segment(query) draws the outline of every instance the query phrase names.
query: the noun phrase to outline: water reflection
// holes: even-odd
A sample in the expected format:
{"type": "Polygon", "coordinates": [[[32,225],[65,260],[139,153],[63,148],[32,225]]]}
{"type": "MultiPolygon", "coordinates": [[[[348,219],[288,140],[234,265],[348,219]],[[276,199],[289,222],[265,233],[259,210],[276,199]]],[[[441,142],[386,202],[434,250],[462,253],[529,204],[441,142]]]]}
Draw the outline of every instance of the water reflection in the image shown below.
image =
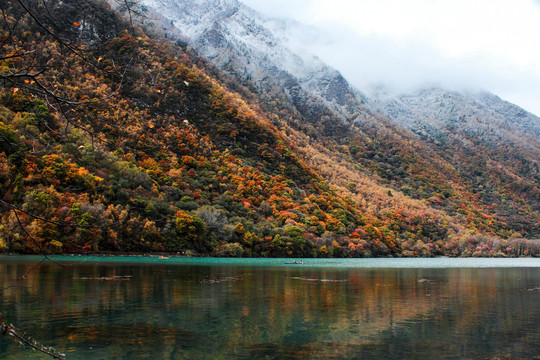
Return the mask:
{"type": "MultiPolygon", "coordinates": [[[[1,314],[40,341],[67,352],[70,359],[394,359],[491,359],[507,357],[529,359],[539,355],[540,343],[538,332],[540,311],[537,305],[540,293],[540,268],[461,269],[334,269],[293,267],[160,265],[144,264],[82,264],[64,267],[48,264],[41,265],[38,271],[30,271],[33,265],[25,262],[0,262],[1,314]]],[[[14,345],[0,336],[0,355],[5,359],[42,358],[14,345]]]]}

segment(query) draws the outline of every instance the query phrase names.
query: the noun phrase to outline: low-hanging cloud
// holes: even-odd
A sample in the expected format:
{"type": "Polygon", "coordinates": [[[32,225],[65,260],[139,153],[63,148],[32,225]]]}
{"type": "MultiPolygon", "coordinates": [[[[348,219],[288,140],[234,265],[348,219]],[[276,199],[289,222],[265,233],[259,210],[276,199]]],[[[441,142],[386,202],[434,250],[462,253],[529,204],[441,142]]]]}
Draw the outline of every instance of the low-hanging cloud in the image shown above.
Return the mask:
{"type": "Polygon", "coordinates": [[[347,79],[361,90],[368,91],[371,86],[383,84],[405,92],[423,86],[439,85],[454,88],[486,89],[540,116],[540,82],[540,2],[532,0],[478,0],[474,1],[462,0],[447,1],[443,0],[383,0],[375,1],[353,0],[275,0],[270,3],[263,0],[243,0],[248,6],[272,16],[289,17],[309,26],[309,39],[299,39],[306,49],[343,73],[347,79]]]}

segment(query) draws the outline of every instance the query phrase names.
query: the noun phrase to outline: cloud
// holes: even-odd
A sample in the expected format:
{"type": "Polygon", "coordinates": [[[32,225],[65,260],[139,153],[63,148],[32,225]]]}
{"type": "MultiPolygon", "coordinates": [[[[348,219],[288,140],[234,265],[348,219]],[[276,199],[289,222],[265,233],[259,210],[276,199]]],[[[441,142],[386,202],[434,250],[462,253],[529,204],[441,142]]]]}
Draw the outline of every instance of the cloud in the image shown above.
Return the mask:
{"type": "Polygon", "coordinates": [[[540,2],[532,0],[452,0],[376,0],[275,0],[271,2],[264,0],[243,0],[247,5],[272,16],[289,17],[318,30],[318,36],[314,37],[311,28],[309,41],[304,41],[316,55],[339,70],[356,86],[365,91],[372,85],[383,83],[404,90],[429,84],[438,84],[451,87],[483,88],[519,105],[540,116],[540,90],[540,2]]]}

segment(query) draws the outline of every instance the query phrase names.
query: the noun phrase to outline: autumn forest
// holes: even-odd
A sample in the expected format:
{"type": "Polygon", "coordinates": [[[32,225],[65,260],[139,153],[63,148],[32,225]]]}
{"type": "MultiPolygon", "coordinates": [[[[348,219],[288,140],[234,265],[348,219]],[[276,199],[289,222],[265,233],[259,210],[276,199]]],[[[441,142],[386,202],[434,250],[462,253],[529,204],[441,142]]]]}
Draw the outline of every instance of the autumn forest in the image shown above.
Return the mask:
{"type": "Polygon", "coordinates": [[[181,40],[167,36],[142,20],[134,21],[139,11],[136,2],[127,2],[123,9],[101,0],[32,1],[0,0],[0,252],[9,253],[170,253],[197,256],[243,257],[277,257],[480,256],[507,257],[540,256],[540,172],[537,155],[506,146],[493,147],[477,140],[474,153],[451,142],[433,146],[390,121],[368,114],[364,123],[350,124],[332,119],[332,113],[313,107],[308,111],[293,107],[279,90],[262,93],[245,79],[237,79],[210,64],[181,40]]]}

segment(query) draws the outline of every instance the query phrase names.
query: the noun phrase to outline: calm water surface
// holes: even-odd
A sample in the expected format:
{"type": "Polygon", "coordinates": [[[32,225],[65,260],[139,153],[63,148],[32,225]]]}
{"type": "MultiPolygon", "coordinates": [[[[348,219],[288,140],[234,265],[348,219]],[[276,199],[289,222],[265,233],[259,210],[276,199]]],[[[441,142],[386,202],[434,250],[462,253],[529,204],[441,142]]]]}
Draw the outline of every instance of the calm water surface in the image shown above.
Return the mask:
{"type": "MultiPolygon", "coordinates": [[[[13,324],[46,345],[51,345],[66,353],[68,359],[540,359],[540,259],[401,259],[328,260],[306,259],[304,265],[287,265],[283,259],[169,259],[122,257],[55,257],[63,266],[47,262],[32,270],[41,257],[0,257],[0,313],[13,324]]],[[[48,358],[17,346],[8,338],[0,335],[0,359],[43,359],[48,358]]]]}

